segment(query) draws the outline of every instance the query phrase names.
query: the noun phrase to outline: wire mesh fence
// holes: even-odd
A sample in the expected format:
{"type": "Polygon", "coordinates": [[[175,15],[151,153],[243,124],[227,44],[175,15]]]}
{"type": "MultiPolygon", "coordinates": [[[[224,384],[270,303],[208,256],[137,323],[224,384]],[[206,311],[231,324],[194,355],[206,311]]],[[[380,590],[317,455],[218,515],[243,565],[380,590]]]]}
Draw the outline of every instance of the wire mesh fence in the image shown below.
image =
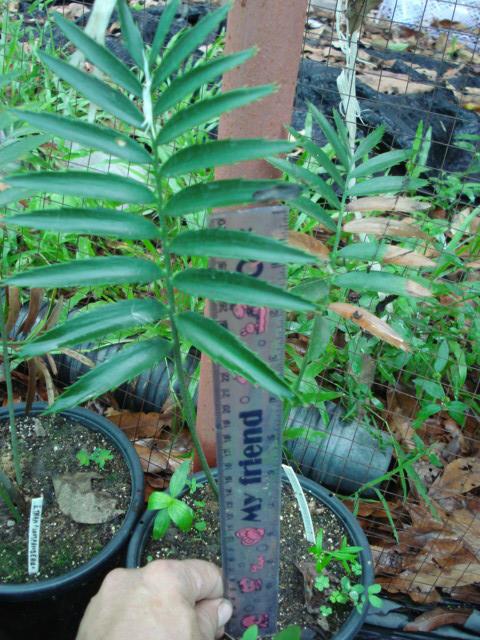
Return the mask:
{"type": "MultiPolygon", "coordinates": [[[[300,134],[298,151],[290,158],[300,167],[324,178],[344,205],[343,214],[333,210],[334,229],[306,216],[305,210],[292,208],[291,227],[320,257],[334,248],[343,259],[339,276],[403,276],[410,284],[402,290],[349,286],[349,282],[328,291],[319,282],[333,276],[329,264],[289,269],[289,287],[312,294],[315,286],[328,298],[321,324],[308,315],[288,314],[287,377],[294,385],[300,375],[304,406],[293,408],[286,426],[294,435],[285,441],[286,457],[299,469],[341,495],[361,521],[373,548],[378,582],[390,597],[416,606],[448,604],[471,608],[480,603],[480,450],[478,274],[480,214],[478,209],[480,121],[479,6],[472,0],[466,3],[419,0],[410,3],[310,0],[291,127],[300,134]],[[309,104],[324,114],[355,151],[365,150],[357,156],[357,168],[389,151],[404,150],[401,162],[386,167],[373,164],[370,173],[333,177],[324,160],[339,168],[341,158],[309,104]],[[385,177],[404,180],[404,189],[369,191],[341,200],[347,189],[385,177]]],[[[88,117],[89,103],[49,77],[35,56],[35,48],[58,49],[65,45],[50,18],[55,10],[84,27],[92,2],[7,2],[2,10],[1,72],[20,74],[3,88],[2,105],[88,117]]],[[[96,408],[118,424],[136,444],[150,488],[166,487],[170,472],[190,449],[167,362],[95,403],[96,408]]],[[[63,234],[3,231],[2,272],[110,252],[143,255],[142,243],[95,240],[63,234]]],[[[131,294],[113,287],[102,292],[9,292],[12,338],[24,338],[49,316],[52,324],[80,308],[131,294]]],[[[29,395],[46,399],[96,363],[109,358],[129,337],[125,334],[94,351],[88,346],[45,359],[33,372],[20,367],[14,372],[18,400],[29,395]]],[[[149,181],[148,171],[101,154],[47,140],[34,152],[37,166],[108,171],[149,181]]],[[[163,6],[161,2],[132,3],[145,40],[150,43],[163,6]]],[[[5,208],[8,213],[48,208],[53,205],[76,206],[74,201],[27,194],[5,208]]],[[[174,24],[173,35],[209,11],[210,2],[185,2],[174,24]]],[[[185,362],[194,394],[199,378],[199,353],[185,345],[185,362]]],[[[107,45],[118,54],[122,47],[114,14],[107,29],[107,45]]],[[[6,143],[20,134],[15,124],[3,112],[0,123],[6,143]]],[[[201,48],[197,56],[211,56],[223,46],[223,31],[201,48]]],[[[197,228],[208,224],[205,212],[177,224],[197,228]]],[[[306,182],[312,204],[325,206],[325,198],[306,182]]],[[[203,142],[216,134],[214,122],[195,134],[203,142]]],[[[424,630],[436,629],[434,616],[424,630]]],[[[105,115],[98,110],[95,117],[106,124],[105,115]]],[[[122,131],[121,122],[108,123],[122,131]]]]}

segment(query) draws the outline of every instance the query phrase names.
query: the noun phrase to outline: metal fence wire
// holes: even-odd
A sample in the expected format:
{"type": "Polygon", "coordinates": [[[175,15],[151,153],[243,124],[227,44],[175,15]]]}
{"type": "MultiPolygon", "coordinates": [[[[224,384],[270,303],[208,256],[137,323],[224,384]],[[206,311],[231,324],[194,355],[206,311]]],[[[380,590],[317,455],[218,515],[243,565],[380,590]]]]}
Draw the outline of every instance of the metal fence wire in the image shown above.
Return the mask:
{"type": "MultiPolygon", "coordinates": [[[[287,427],[303,427],[303,436],[286,441],[286,456],[295,467],[338,493],[358,516],[371,542],[378,581],[390,605],[370,619],[369,637],[408,637],[419,631],[455,637],[476,637],[472,611],[480,606],[480,321],[478,316],[480,226],[478,149],[480,145],[480,3],[431,0],[310,0],[291,126],[334,158],[334,152],[308,105],[313,105],[333,122],[336,109],[358,143],[382,126],[375,154],[401,149],[409,153],[406,160],[392,169],[390,175],[423,180],[419,188],[392,198],[388,192],[350,203],[341,242],[370,245],[369,274],[389,269],[431,289],[432,297],[415,297],[415,291],[386,294],[350,293],[346,304],[370,312],[403,338],[381,339],[368,315],[361,320],[335,297],[315,338],[320,345],[304,370],[301,389],[311,404],[292,411],[287,427]]],[[[84,26],[93,2],[22,2],[4,0],[1,16],[0,72],[20,74],[0,93],[2,106],[43,109],[86,118],[90,105],[44,72],[34,54],[38,47],[59,49],[66,44],[50,18],[55,10],[84,26]]],[[[176,401],[176,385],[168,362],[91,404],[121,427],[135,444],[143,463],[149,489],[165,487],[171,472],[191,446],[176,401]]],[[[2,273],[59,259],[87,257],[113,250],[141,256],[141,243],[120,246],[117,242],[47,233],[3,231],[2,273]]],[[[48,316],[54,321],[97,301],[96,292],[20,292],[20,311],[10,326],[12,338],[21,339],[48,316]]],[[[113,340],[96,350],[90,345],[45,359],[34,395],[44,400],[122,347],[113,340]]],[[[56,140],[45,142],[35,154],[40,167],[71,167],[129,175],[148,180],[146,171],[56,140]]],[[[312,339],[312,318],[290,314],[287,319],[287,377],[294,381],[312,339]]],[[[151,41],[164,4],[160,0],[131,3],[146,42],[151,41]]],[[[333,233],[293,208],[291,215],[292,230],[309,236],[329,247],[333,233]]],[[[175,31],[193,24],[210,9],[212,2],[184,2],[174,24],[175,31]]],[[[38,196],[7,205],[6,212],[24,211],[64,203],[61,198],[38,196]]],[[[199,354],[186,344],[185,361],[194,394],[199,376],[199,354]]],[[[292,159],[305,169],[322,174],[318,160],[308,150],[295,153],[292,159]]],[[[123,56],[115,13],[107,29],[106,45],[123,56]]],[[[29,371],[20,367],[15,372],[16,398],[25,401],[29,371]]],[[[298,288],[310,281],[312,274],[303,269],[290,269],[289,284],[298,288]]],[[[198,51],[199,57],[222,45],[222,29],[198,51]]],[[[0,128],[5,142],[16,129],[0,111],[0,128]]],[[[198,132],[200,141],[216,135],[215,123],[198,132]]],[[[199,214],[187,223],[193,226],[207,225],[207,214],[199,214]]],[[[125,295],[125,291],[111,288],[102,299],[125,295]]],[[[18,294],[9,292],[9,303],[18,294]]]]}

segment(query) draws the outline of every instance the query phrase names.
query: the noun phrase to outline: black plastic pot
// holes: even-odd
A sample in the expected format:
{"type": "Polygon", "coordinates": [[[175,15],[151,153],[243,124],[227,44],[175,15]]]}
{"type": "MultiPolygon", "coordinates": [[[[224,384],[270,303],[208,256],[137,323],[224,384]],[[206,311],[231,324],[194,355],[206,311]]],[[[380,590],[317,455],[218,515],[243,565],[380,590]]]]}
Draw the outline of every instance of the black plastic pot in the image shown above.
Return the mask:
{"type": "MultiPolygon", "coordinates": [[[[345,506],[333,494],[310,479],[298,475],[302,488],[325,505],[335,514],[345,527],[352,545],[362,547],[360,558],[363,570],[361,581],[366,590],[374,581],[373,561],[368,541],[357,520],[345,506]]],[[[146,511],[140,520],[129,543],[127,554],[127,568],[135,568],[141,566],[141,560],[147,543],[151,536],[155,511],[146,511]]],[[[340,631],[331,640],[349,640],[356,637],[364,622],[369,608],[365,607],[362,613],[358,613],[354,608],[340,631]]],[[[205,482],[206,478],[202,472],[194,475],[198,482],[205,482]]],[[[288,483],[285,473],[282,478],[284,483],[288,483]]]]}
{"type": "MultiPolygon", "coordinates": [[[[83,613],[90,599],[97,591],[101,582],[110,569],[123,565],[127,546],[134,528],[144,504],[143,483],[143,472],[137,455],[133,447],[124,434],[114,424],[86,409],[79,408],[62,412],[60,415],[70,418],[94,431],[102,433],[122,455],[129,469],[131,481],[131,501],[123,523],[114,538],[90,561],[66,574],[36,583],[20,584],[0,584],[0,640],[24,640],[28,638],[48,638],[48,640],[73,640],[83,613]]],[[[43,403],[35,403],[29,415],[38,415],[47,406],[43,403]]],[[[21,416],[24,412],[24,405],[16,405],[15,414],[21,416]]],[[[3,408],[0,412],[0,420],[5,420],[7,416],[7,409],[3,408]]]]}

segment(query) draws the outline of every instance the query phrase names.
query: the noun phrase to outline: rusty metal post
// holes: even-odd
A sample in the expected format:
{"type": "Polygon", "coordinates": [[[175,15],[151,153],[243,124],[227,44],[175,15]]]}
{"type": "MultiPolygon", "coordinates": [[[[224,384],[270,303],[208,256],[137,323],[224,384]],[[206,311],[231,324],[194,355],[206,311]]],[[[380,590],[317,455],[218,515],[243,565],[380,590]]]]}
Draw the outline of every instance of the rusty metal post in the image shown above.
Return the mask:
{"type": "MultiPolygon", "coordinates": [[[[278,139],[286,137],[285,125],[290,124],[303,39],[308,0],[236,0],[228,18],[225,54],[256,46],[260,49],[258,55],[244,65],[226,75],[223,82],[223,90],[227,91],[235,88],[275,82],[279,85],[279,91],[266,99],[230,113],[221,118],[218,135],[220,139],[260,137],[278,139]]],[[[197,427],[200,439],[210,465],[216,465],[215,431],[213,399],[213,379],[211,362],[202,355],[197,418],[197,427]]],[[[231,166],[219,167],[216,171],[216,179],[249,178],[278,178],[278,172],[265,161],[253,161],[231,166]]]]}

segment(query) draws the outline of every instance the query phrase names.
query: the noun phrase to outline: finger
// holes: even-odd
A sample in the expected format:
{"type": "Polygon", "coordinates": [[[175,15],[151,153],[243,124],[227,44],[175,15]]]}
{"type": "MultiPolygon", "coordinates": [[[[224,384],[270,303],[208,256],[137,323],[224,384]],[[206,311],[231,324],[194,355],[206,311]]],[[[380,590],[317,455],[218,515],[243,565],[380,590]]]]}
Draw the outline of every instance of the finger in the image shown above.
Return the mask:
{"type": "Polygon", "coordinates": [[[224,591],[221,569],[212,563],[201,560],[196,560],[190,559],[179,562],[179,589],[184,598],[193,605],[201,600],[222,598],[224,591]]]}
{"type": "Polygon", "coordinates": [[[200,560],[186,560],[182,561],[172,560],[157,560],[148,564],[140,570],[148,585],[155,591],[160,587],[167,589],[175,598],[181,598],[192,607],[200,600],[222,597],[224,591],[221,571],[215,564],[200,560]]]}
{"type": "Polygon", "coordinates": [[[218,599],[204,600],[198,603],[195,608],[200,632],[200,636],[202,640],[211,640],[222,636],[224,627],[232,615],[232,606],[230,602],[223,598],[216,598],[218,599]]]}

